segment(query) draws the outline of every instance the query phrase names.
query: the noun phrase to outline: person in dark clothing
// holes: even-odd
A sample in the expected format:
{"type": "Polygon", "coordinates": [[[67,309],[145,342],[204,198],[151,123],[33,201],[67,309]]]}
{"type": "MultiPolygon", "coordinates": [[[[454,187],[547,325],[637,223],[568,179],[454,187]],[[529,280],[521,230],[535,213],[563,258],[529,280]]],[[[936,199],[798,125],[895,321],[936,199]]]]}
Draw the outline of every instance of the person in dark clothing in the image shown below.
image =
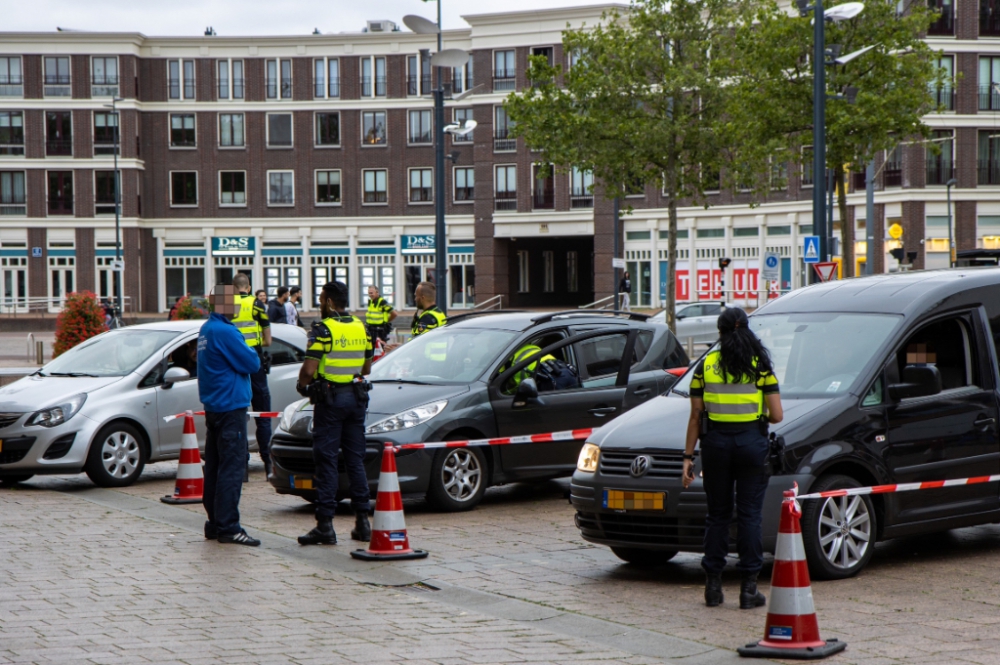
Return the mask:
{"type": "Polygon", "coordinates": [[[285,305],[289,298],[289,288],[285,286],[280,286],[277,291],[277,297],[268,302],[267,311],[268,319],[270,323],[288,323],[285,305]]]}
{"type": "Polygon", "coordinates": [[[621,302],[620,309],[624,311],[630,311],[630,295],[632,286],[629,273],[625,271],[622,278],[619,283],[618,290],[621,302]]]}
{"type": "Polygon", "coordinates": [[[175,301],[170,310],[168,314],[168,320],[173,320],[176,312],[180,304],[184,297],[185,296],[178,296],[175,301]]]}

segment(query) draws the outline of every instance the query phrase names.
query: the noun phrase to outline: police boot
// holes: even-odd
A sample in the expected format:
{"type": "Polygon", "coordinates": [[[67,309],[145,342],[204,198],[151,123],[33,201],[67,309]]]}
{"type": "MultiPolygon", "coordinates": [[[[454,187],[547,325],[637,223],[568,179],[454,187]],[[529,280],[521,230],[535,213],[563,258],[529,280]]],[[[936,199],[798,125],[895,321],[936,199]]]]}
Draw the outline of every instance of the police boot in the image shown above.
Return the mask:
{"type": "Polygon", "coordinates": [[[363,511],[359,511],[356,515],[356,526],[351,532],[352,539],[359,541],[367,542],[371,540],[372,534],[367,512],[363,511]]]}
{"type": "Polygon", "coordinates": [[[308,533],[298,537],[298,542],[302,545],[326,544],[337,545],[337,538],[332,523],[332,518],[317,518],[317,526],[308,533]]]}
{"type": "Polygon", "coordinates": [[[706,575],[705,598],[705,602],[708,607],[715,607],[721,604],[724,600],[724,596],[722,586],[721,574],[713,574],[709,573],[706,575]]]}
{"type": "Polygon", "coordinates": [[[766,604],[766,598],[762,593],[758,591],[757,584],[758,573],[744,573],[742,578],[740,596],[740,609],[752,609],[762,606],[766,604]]]}
{"type": "Polygon", "coordinates": [[[268,480],[272,477],[272,463],[269,457],[263,458],[263,460],[265,471],[265,479],[268,480]]]}

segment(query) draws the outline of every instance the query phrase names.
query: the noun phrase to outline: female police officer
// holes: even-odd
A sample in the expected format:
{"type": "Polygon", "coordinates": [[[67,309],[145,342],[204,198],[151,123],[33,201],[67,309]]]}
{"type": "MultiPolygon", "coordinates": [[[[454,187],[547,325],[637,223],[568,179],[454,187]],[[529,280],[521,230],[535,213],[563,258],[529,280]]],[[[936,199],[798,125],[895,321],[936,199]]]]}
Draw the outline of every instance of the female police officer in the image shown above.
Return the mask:
{"type": "Polygon", "coordinates": [[[765,604],[765,597],[757,589],[757,579],[763,560],[761,514],[768,478],[769,445],[766,436],[767,422],[779,423],[783,416],[777,383],[768,352],[749,327],[746,313],[740,308],[728,308],[720,316],[717,323],[720,334],[719,346],[705,356],[695,369],[690,388],[691,409],[685,448],[683,482],[685,488],[693,482],[693,455],[696,443],[701,442],[702,469],[708,508],[702,565],[706,573],[705,602],[710,607],[723,603],[721,575],[729,547],[729,530],[733,512],[734,488],[737,511],[737,547],[742,575],[740,609],[751,609],[765,604]]]}

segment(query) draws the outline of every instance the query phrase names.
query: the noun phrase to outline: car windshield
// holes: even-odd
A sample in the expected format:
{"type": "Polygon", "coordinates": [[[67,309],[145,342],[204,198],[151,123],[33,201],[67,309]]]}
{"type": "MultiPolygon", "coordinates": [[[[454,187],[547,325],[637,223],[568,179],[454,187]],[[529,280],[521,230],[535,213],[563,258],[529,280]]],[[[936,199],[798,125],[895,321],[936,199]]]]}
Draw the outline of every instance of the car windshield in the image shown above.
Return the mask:
{"type": "Polygon", "coordinates": [[[369,378],[373,381],[405,381],[436,384],[468,383],[477,379],[489,366],[511,343],[516,336],[515,332],[502,330],[467,328],[451,328],[445,327],[416,337],[374,364],[369,378]]]}
{"type": "Polygon", "coordinates": [[[124,376],[132,372],[154,353],[180,334],[180,332],[142,329],[123,329],[105,333],[85,341],[54,359],[40,370],[41,374],[52,376],[97,376],[101,377],[124,376]]]}
{"type": "MultiPolygon", "coordinates": [[[[782,396],[792,398],[825,397],[846,393],[871,359],[901,321],[901,317],[892,315],[843,313],[799,313],[750,316],[750,328],[756,333],[770,353],[782,396]]],[[[689,370],[674,387],[674,392],[687,397],[693,372],[689,370]]]]}

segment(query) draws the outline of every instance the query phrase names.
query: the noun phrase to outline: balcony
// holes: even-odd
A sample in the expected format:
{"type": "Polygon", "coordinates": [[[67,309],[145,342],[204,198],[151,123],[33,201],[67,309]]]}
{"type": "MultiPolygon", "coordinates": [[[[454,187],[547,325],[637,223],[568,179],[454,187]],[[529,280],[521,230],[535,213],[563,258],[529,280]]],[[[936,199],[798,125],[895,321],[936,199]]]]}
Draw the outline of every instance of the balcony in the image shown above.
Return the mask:
{"type": "MultiPolygon", "coordinates": [[[[374,78],[374,97],[382,97],[386,96],[386,77],[382,76],[374,78]]],[[[363,76],[361,83],[361,97],[372,97],[372,77],[363,76]]]]}
{"type": "Polygon", "coordinates": [[[980,0],[979,27],[979,36],[1000,36],[1000,8],[995,5],[993,0],[980,0]]]}
{"type": "Polygon", "coordinates": [[[511,152],[516,151],[516,138],[510,137],[510,132],[508,128],[497,128],[494,133],[494,152],[511,152]]]}
{"type": "Polygon", "coordinates": [[[956,91],[950,86],[944,86],[940,88],[931,88],[930,93],[933,97],[936,108],[945,111],[954,111],[956,102],[956,91]]]}
{"type": "Polygon", "coordinates": [[[516,87],[516,72],[513,70],[494,70],[493,75],[493,92],[505,92],[514,91],[516,87]]]}
{"type": "Polygon", "coordinates": [[[117,76],[111,75],[93,77],[91,83],[92,86],[91,91],[91,97],[117,97],[119,93],[119,81],[117,76]]]}
{"type": "Polygon", "coordinates": [[[62,140],[54,139],[46,141],[46,156],[72,156],[72,140],[62,140]]]}
{"type": "Polygon", "coordinates": [[[266,95],[268,99],[275,99],[279,98],[279,89],[281,99],[292,99],[292,82],[290,78],[283,78],[279,79],[269,78],[266,81],[266,95]]]}
{"type": "Polygon", "coordinates": [[[496,191],[494,197],[495,211],[516,211],[517,207],[517,195],[516,191],[496,191]]]}
{"type": "Polygon", "coordinates": [[[411,96],[415,96],[423,94],[429,94],[431,89],[431,76],[417,75],[412,74],[407,76],[407,95],[411,96]]]}
{"type": "Polygon", "coordinates": [[[551,187],[539,190],[534,190],[532,198],[532,205],[534,210],[549,210],[554,209],[554,193],[551,187]]]}
{"type": "Polygon", "coordinates": [[[997,83],[979,86],[979,111],[996,111],[1000,110],[1000,94],[996,91],[997,83]]]}
{"type": "Polygon", "coordinates": [[[945,160],[938,158],[932,158],[927,160],[926,171],[926,185],[945,185],[948,181],[954,177],[954,164],[949,160],[945,160]]]}
{"type": "Polygon", "coordinates": [[[978,166],[978,185],[1000,185],[1000,161],[979,161],[978,166]]]}
{"type": "Polygon", "coordinates": [[[592,195],[579,192],[573,192],[570,197],[570,207],[579,209],[586,208],[593,208],[594,202],[592,195]]]}
{"type": "Polygon", "coordinates": [[[0,97],[19,97],[23,96],[23,78],[19,75],[6,75],[0,77],[0,97]]]}
{"type": "Polygon", "coordinates": [[[47,204],[48,215],[73,215],[73,197],[58,197],[56,198],[49,198],[47,204]]]}
{"type": "Polygon", "coordinates": [[[939,18],[928,27],[928,35],[933,36],[952,36],[955,34],[954,27],[954,4],[949,4],[943,5],[938,3],[941,1],[930,0],[929,5],[930,9],[940,12],[939,18]]]}
{"type": "Polygon", "coordinates": [[[45,97],[67,97],[71,96],[71,78],[67,75],[49,75],[43,77],[44,91],[45,97]]]}
{"type": "MultiPolygon", "coordinates": [[[[238,78],[231,81],[232,89],[232,99],[244,99],[244,79],[238,78]]],[[[218,99],[229,99],[230,91],[230,82],[227,80],[220,80],[218,83],[218,99]]]]}

